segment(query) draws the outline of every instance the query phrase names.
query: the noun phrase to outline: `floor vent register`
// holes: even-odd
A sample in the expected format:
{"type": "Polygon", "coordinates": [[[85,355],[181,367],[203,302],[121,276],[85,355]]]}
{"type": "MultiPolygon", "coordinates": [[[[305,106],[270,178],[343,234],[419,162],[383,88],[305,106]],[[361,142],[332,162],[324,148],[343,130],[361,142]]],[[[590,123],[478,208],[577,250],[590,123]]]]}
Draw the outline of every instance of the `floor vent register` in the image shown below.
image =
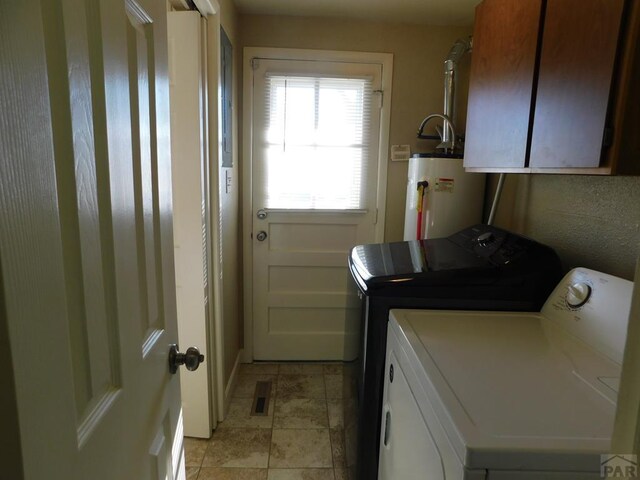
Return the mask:
{"type": "Polygon", "coordinates": [[[272,381],[258,381],[256,384],[251,412],[251,416],[267,416],[269,409],[269,403],[271,394],[272,386],[272,381]]]}

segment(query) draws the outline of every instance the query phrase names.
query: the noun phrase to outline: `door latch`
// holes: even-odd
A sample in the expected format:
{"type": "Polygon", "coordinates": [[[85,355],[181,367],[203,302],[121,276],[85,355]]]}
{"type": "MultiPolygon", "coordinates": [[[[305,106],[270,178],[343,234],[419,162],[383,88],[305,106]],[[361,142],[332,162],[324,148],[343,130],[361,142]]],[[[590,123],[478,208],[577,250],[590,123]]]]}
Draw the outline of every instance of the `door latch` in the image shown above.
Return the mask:
{"type": "Polygon", "coordinates": [[[170,345],[169,358],[169,369],[171,374],[175,374],[177,371],[179,366],[185,365],[188,371],[195,371],[204,360],[205,358],[203,354],[200,354],[199,349],[195,347],[189,347],[185,353],[179,352],[179,348],[176,344],[170,345]]]}

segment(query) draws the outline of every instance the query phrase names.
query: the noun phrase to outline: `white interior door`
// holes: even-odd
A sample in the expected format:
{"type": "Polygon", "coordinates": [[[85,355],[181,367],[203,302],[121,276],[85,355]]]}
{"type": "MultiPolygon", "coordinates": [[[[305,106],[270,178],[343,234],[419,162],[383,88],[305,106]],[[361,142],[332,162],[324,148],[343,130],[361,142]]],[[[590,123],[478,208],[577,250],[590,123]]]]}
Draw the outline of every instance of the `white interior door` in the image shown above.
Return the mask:
{"type": "Polygon", "coordinates": [[[171,187],[165,3],[151,0],[64,0],[55,2],[1,2],[0,27],[2,34],[0,86],[3,108],[0,117],[0,225],[1,302],[0,331],[8,333],[15,390],[15,407],[20,435],[5,432],[20,444],[21,456],[9,459],[7,466],[21,469],[23,474],[12,478],[63,480],[184,479],[182,427],[178,376],[168,373],[168,347],[177,341],[171,210],[171,187]]]}
{"type": "Polygon", "coordinates": [[[260,360],[351,360],[357,355],[358,299],[349,287],[347,253],[354,245],[373,242],[375,234],[381,98],[381,64],[254,59],[252,177],[253,286],[254,358],[260,360]]]}
{"type": "MultiPolygon", "coordinates": [[[[203,348],[207,347],[208,331],[213,327],[209,281],[211,277],[209,269],[211,244],[209,193],[209,148],[207,136],[206,55],[206,21],[197,11],[169,12],[168,21],[171,114],[171,132],[174,238],[178,324],[178,334],[180,342],[185,345],[197,345],[203,348]]],[[[209,361],[198,370],[181,379],[181,391],[185,436],[209,438],[215,425],[215,409],[210,405],[215,399],[215,382],[211,381],[216,372],[209,361]]],[[[207,349],[209,360],[213,358],[215,345],[211,342],[207,349]]]]}

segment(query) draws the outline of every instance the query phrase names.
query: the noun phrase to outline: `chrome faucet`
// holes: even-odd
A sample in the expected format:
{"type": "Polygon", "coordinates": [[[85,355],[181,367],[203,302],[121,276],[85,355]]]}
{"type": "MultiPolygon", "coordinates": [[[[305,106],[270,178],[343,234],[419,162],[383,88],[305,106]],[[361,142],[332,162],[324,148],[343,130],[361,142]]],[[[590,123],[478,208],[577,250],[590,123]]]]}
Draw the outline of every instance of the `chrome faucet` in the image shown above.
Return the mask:
{"type": "MultiPolygon", "coordinates": [[[[445,115],[437,113],[435,113],[426,117],[421,123],[417,133],[418,138],[425,139],[433,139],[433,137],[425,135],[423,132],[426,125],[431,119],[436,118],[441,118],[444,123],[444,128],[447,129],[448,128],[451,134],[451,141],[442,141],[436,148],[440,149],[444,149],[445,153],[450,149],[451,153],[453,153],[455,149],[456,143],[456,138],[455,127],[453,123],[449,117],[445,115]]],[[[440,140],[444,139],[442,133],[440,133],[440,140]]]]}

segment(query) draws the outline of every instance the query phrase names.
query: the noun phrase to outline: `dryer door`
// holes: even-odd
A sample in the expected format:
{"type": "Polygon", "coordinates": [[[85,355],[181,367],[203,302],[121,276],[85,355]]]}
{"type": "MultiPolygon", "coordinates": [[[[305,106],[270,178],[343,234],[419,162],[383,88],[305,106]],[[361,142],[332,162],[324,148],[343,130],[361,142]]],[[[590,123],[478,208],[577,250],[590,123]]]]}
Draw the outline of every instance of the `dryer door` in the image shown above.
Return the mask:
{"type": "Polygon", "coordinates": [[[398,360],[390,343],[387,358],[384,399],[378,480],[395,480],[399,479],[408,480],[445,480],[445,475],[443,463],[435,443],[423,418],[398,360]]]}

